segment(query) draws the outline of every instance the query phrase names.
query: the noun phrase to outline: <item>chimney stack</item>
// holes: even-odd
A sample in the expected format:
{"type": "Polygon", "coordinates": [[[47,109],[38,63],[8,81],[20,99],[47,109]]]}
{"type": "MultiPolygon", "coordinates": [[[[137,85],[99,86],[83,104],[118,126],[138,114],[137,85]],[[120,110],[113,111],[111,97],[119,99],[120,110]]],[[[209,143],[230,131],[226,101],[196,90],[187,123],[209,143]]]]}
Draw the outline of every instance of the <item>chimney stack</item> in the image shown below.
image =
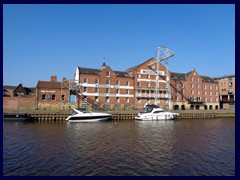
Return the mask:
{"type": "Polygon", "coordinates": [[[57,82],[57,76],[51,76],[51,82],[57,82]]]}

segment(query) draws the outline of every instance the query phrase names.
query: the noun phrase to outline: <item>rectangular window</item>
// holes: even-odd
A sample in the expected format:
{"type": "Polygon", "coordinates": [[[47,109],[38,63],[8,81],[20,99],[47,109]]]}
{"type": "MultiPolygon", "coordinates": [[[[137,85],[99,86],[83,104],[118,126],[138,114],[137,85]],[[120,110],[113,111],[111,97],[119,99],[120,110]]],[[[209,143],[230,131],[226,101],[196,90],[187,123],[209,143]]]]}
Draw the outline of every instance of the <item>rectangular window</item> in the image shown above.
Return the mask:
{"type": "Polygon", "coordinates": [[[175,96],[175,100],[178,101],[178,96],[175,96]]]}
{"type": "Polygon", "coordinates": [[[108,70],[106,73],[107,78],[108,77],[110,77],[110,72],[108,70]]]}
{"type": "Polygon", "coordinates": [[[150,75],[148,73],[147,75],[147,79],[150,79],[150,75]]]}
{"type": "Polygon", "coordinates": [[[139,77],[137,78],[141,78],[141,74],[139,72],[137,76],[139,77]]]}
{"type": "Polygon", "coordinates": [[[148,81],[147,86],[148,87],[150,87],[150,83],[148,81]]]}
{"type": "Polygon", "coordinates": [[[98,79],[95,79],[95,84],[98,84],[98,79]]]}
{"type": "Polygon", "coordinates": [[[129,97],[126,97],[126,102],[129,103],[129,97]]]}
{"type": "Polygon", "coordinates": [[[52,95],[52,100],[55,101],[56,99],[55,94],[52,95]]]}
{"type": "Polygon", "coordinates": [[[178,82],[177,83],[176,81],[175,86],[178,87],[178,82]]]}
{"type": "Polygon", "coordinates": [[[106,88],[106,93],[109,93],[109,88],[106,88]]]}
{"type": "Polygon", "coordinates": [[[108,97],[106,97],[106,102],[110,102],[110,98],[108,97]]]}
{"type": "Polygon", "coordinates": [[[182,101],[184,101],[184,96],[182,96],[182,101]]]}
{"type": "Polygon", "coordinates": [[[192,89],[191,94],[194,95],[194,91],[192,89]]]}
{"type": "Polygon", "coordinates": [[[194,88],[194,84],[191,84],[191,88],[194,88]]]}
{"type": "Polygon", "coordinates": [[[88,81],[88,79],[86,78],[84,78],[84,83],[87,83],[88,81]]]}
{"type": "Polygon", "coordinates": [[[65,101],[65,95],[62,95],[61,97],[62,101],[65,101]]]}
{"type": "Polygon", "coordinates": [[[116,102],[119,103],[120,101],[119,102],[119,97],[116,97],[116,102]]]}
{"type": "Polygon", "coordinates": [[[116,82],[116,85],[120,85],[120,81],[118,79],[116,82]]]}
{"type": "Polygon", "coordinates": [[[95,102],[98,102],[98,97],[96,95],[95,100],[95,102]]]}
{"type": "Polygon", "coordinates": [[[182,83],[182,88],[184,88],[184,83],[182,83]]]}
{"type": "Polygon", "coordinates": [[[137,98],[137,102],[140,103],[141,103],[141,99],[139,98],[137,98]]]}
{"type": "Polygon", "coordinates": [[[126,86],[129,86],[129,81],[126,81],[126,86]]]}
{"type": "Polygon", "coordinates": [[[46,99],[46,95],[44,94],[42,94],[42,101],[45,101],[46,99]]]}
{"type": "Polygon", "coordinates": [[[209,87],[210,91],[212,88],[211,84],[209,87]]]}
{"type": "Polygon", "coordinates": [[[87,87],[84,87],[84,92],[87,92],[87,87]]]}
{"type": "Polygon", "coordinates": [[[197,95],[200,95],[200,91],[197,91],[197,95]]]}
{"type": "Polygon", "coordinates": [[[110,84],[110,80],[106,80],[106,85],[109,85],[110,84]]]}
{"type": "Polygon", "coordinates": [[[99,92],[98,91],[98,88],[95,88],[95,93],[99,92]]]}
{"type": "Polygon", "coordinates": [[[119,89],[116,89],[116,94],[119,94],[119,89]]]}
{"type": "Polygon", "coordinates": [[[199,82],[199,78],[197,78],[197,82],[199,82]]]}
{"type": "Polygon", "coordinates": [[[140,82],[137,82],[137,87],[141,87],[141,86],[140,82]]]}
{"type": "Polygon", "coordinates": [[[129,94],[129,90],[127,88],[126,90],[126,94],[129,94]]]}
{"type": "Polygon", "coordinates": [[[84,102],[87,102],[87,98],[88,97],[84,96],[84,102]]]}

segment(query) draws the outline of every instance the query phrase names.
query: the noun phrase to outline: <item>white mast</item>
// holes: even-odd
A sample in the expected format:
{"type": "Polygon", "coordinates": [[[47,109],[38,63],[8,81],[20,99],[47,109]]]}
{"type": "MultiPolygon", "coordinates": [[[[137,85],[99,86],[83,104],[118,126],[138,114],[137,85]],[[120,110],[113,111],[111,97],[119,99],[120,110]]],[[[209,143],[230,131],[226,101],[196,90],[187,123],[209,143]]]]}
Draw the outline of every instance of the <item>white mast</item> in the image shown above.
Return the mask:
{"type": "Polygon", "coordinates": [[[159,87],[159,70],[160,56],[160,47],[158,47],[157,50],[157,62],[156,60],[157,66],[156,79],[155,94],[155,103],[157,106],[158,101],[159,87]]]}
{"type": "Polygon", "coordinates": [[[157,51],[157,60],[149,64],[148,66],[151,67],[152,64],[157,63],[156,75],[156,79],[155,96],[155,104],[157,104],[158,97],[159,91],[159,75],[161,75],[160,71],[159,70],[159,63],[163,61],[165,61],[166,65],[165,67],[166,69],[166,93],[167,91],[166,97],[168,100],[166,102],[167,107],[170,111],[172,108],[171,94],[170,81],[170,77],[168,67],[168,58],[174,56],[174,52],[169,49],[166,47],[162,46],[158,46],[157,51]]]}

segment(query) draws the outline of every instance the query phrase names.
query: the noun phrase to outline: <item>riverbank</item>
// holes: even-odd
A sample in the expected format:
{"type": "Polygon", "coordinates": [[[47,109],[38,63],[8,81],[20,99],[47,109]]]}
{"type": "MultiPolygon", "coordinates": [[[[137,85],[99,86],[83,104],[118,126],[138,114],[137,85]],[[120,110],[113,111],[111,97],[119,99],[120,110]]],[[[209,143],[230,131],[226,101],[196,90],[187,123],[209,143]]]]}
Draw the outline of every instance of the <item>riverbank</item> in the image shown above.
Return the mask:
{"type": "MultiPolygon", "coordinates": [[[[183,110],[179,111],[173,111],[179,113],[179,115],[176,119],[198,119],[219,118],[235,118],[235,110],[183,110]]],[[[54,122],[60,122],[65,121],[66,118],[70,115],[71,111],[72,110],[54,110],[31,110],[29,111],[23,111],[18,113],[20,114],[24,114],[30,116],[39,122],[43,122],[47,121],[54,122]]],[[[121,120],[134,120],[134,118],[137,114],[140,111],[134,110],[124,110],[120,111],[106,111],[111,114],[112,114],[112,120],[118,121],[121,120]]],[[[7,111],[9,112],[4,112],[4,114],[18,114],[17,112],[11,111],[7,111]]]]}

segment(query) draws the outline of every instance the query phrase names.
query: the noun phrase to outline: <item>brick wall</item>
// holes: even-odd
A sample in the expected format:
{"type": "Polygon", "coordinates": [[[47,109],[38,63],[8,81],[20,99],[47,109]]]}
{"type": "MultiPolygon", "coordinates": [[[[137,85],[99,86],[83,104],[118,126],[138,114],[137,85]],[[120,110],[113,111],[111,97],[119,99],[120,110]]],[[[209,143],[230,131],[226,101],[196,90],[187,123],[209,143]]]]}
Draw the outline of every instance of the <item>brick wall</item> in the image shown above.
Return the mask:
{"type": "Polygon", "coordinates": [[[4,112],[11,111],[16,111],[33,110],[37,107],[36,106],[35,96],[23,96],[19,97],[3,97],[3,110],[4,112]]]}

